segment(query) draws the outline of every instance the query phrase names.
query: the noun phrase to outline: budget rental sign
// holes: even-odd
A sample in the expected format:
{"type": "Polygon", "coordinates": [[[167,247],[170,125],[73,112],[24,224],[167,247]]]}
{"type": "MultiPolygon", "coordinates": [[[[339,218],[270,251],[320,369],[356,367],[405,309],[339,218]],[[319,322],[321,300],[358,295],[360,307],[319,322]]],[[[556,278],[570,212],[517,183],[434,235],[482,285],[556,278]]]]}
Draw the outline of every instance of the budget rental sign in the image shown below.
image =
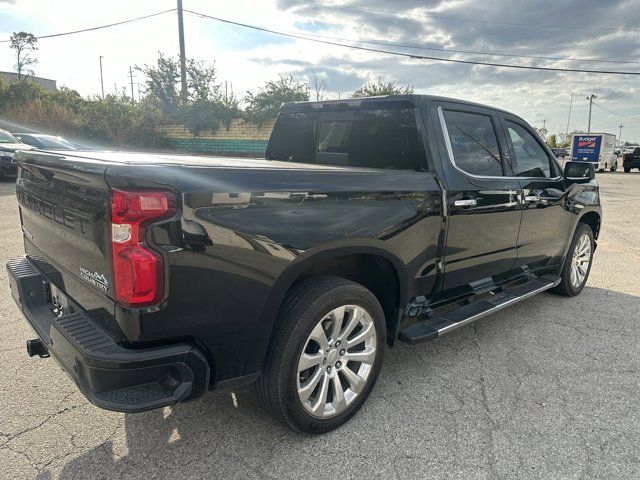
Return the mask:
{"type": "Polygon", "coordinates": [[[572,161],[581,161],[598,162],[601,144],[602,140],[602,136],[596,135],[586,135],[584,136],[578,136],[574,137],[572,156],[572,161]]]}

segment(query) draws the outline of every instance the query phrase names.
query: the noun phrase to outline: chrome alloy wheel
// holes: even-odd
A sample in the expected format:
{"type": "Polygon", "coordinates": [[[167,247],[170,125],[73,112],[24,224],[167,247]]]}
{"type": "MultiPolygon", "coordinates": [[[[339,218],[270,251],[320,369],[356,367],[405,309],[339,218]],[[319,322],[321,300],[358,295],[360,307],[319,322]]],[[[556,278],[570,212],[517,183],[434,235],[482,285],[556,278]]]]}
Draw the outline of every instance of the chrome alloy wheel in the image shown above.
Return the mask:
{"type": "Polygon", "coordinates": [[[592,249],[589,234],[583,233],[580,237],[576,244],[576,247],[573,254],[570,278],[572,287],[576,289],[580,288],[586,278],[591,260],[592,249]]]}
{"type": "Polygon", "coordinates": [[[362,306],[352,305],[344,305],[331,311],[320,320],[307,339],[298,361],[296,376],[296,385],[299,398],[306,411],[314,417],[327,418],[340,414],[355,400],[365,387],[377,354],[377,337],[374,322],[370,314],[362,306]]]}

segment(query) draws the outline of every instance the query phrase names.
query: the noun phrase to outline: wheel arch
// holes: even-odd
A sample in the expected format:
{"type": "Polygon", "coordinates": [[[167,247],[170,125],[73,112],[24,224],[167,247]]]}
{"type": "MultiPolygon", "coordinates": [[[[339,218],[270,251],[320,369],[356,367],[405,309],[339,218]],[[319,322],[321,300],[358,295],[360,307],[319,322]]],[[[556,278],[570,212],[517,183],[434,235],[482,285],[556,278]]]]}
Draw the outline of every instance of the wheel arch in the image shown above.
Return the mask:
{"type": "Polygon", "coordinates": [[[370,290],[380,303],[385,314],[388,343],[393,343],[400,317],[402,307],[407,303],[407,278],[405,265],[399,258],[385,249],[370,245],[364,246],[327,248],[312,254],[303,254],[285,269],[275,282],[263,313],[263,325],[269,325],[268,339],[270,344],[278,327],[277,320],[280,307],[291,290],[300,282],[314,276],[331,275],[356,282],[370,290]]]}
{"type": "Polygon", "coordinates": [[[596,211],[589,211],[582,215],[578,220],[578,224],[583,223],[589,225],[592,230],[595,239],[597,240],[599,235],[601,224],[601,218],[600,214],[596,211]]]}

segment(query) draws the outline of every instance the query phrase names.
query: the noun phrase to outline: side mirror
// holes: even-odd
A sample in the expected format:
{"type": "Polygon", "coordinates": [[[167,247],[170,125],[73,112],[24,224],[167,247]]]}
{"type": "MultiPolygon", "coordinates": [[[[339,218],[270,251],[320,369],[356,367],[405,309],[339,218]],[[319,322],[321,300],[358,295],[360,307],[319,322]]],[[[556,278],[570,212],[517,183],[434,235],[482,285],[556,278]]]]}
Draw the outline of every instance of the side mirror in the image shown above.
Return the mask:
{"type": "Polygon", "coordinates": [[[581,162],[569,161],[565,163],[563,175],[565,179],[574,180],[591,180],[595,179],[595,164],[588,162],[581,162]]]}

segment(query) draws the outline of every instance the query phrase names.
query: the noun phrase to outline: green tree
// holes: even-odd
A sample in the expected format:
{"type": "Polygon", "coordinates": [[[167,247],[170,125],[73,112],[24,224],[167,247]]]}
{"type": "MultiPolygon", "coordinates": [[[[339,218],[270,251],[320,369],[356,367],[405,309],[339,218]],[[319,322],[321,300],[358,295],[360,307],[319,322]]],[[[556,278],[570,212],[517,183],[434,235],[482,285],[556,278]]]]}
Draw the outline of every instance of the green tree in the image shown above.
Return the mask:
{"type": "Polygon", "coordinates": [[[557,138],[556,134],[551,134],[547,139],[547,145],[551,148],[555,148],[558,146],[557,142],[557,138]]]}
{"type": "Polygon", "coordinates": [[[413,94],[414,92],[413,86],[408,85],[404,87],[398,86],[395,81],[383,82],[379,77],[377,81],[371,81],[366,83],[355,91],[352,96],[355,98],[389,95],[406,94],[413,94]]]}
{"type": "Polygon", "coordinates": [[[232,118],[240,117],[239,99],[234,95],[223,95],[220,83],[217,82],[217,73],[214,63],[210,64],[192,59],[187,59],[186,65],[187,75],[187,98],[182,98],[180,94],[180,67],[177,59],[160,54],[155,66],[135,67],[146,76],[146,83],[144,103],[152,106],[156,105],[167,119],[183,122],[192,134],[198,135],[205,130],[215,131],[223,123],[228,126],[232,118]]]}
{"type": "Polygon", "coordinates": [[[309,101],[309,94],[306,85],[297,81],[291,76],[281,76],[278,80],[266,82],[263,88],[258,93],[248,92],[245,99],[247,105],[245,111],[246,118],[250,121],[256,123],[261,124],[268,120],[276,117],[280,107],[283,103],[293,101],[309,101]]]}
{"type": "Polygon", "coordinates": [[[136,66],[136,69],[145,75],[145,94],[149,96],[151,101],[155,102],[164,114],[174,114],[177,110],[181,102],[180,98],[178,85],[180,80],[180,74],[179,63],[175,58],[165,56],[160,52],[155,66],[150,66],[146,64],[142,67],[136,66]]]}
{"type": "Polygon", "coordinates": [[[217,77],[217,72],[214,64],[209,65],[202,61],[197,61],[189,58],[186,65],[188,97],[191,101],[212,100],[218,98],[221,90],[221,85],[216,83],[217,77]]]}
{"type": "Polygon", "coordinates": [[[34,51],[38,50],[36,45],[37,39],[33,34],[22,31],[19,32],[14,32],[10,37],[10,48],[15,51],[16,59],[15,68],[17,72],[19,81],[22,77],[24,72],[28,75],[33,75],[33,71],[28,67],[35,64],[39,61],[32,55],[34,51]]]}

